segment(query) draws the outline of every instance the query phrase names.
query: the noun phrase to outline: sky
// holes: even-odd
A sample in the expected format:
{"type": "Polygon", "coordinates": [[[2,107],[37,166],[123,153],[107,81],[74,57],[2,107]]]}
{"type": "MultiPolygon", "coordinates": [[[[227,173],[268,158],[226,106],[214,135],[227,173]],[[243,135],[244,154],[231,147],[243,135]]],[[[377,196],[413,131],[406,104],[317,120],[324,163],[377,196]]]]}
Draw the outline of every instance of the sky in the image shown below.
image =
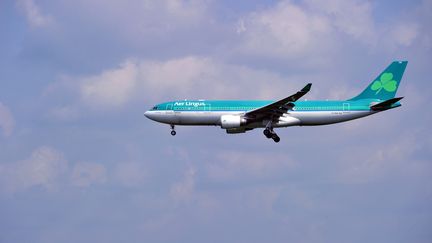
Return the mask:
{"type": "Polygon", "coordinates": [[[432,113],[428,107],[432,86],[429,75],[432,51],[432,1],[288,0],[238,0],[132,0],[124,1],[90,0],[1,0],[0,8],[0,242],[272,242],[432,242],[432,113]],[[357,94],[394,60],[409,60],[398,94],[403,97],[402,107],[347,123],[315,127],[293,127],[277,129],[282,141],[277,144],[265,138],[260,128],[243,134],[229,135],[219,127],[177,127],[177,136],[171,137],[169,126],[146,119],[142,114],[157,103],[180,99],[278,99],[291,95],[309,82],[314,84],[305,99],[347,99],[357,94]]]}

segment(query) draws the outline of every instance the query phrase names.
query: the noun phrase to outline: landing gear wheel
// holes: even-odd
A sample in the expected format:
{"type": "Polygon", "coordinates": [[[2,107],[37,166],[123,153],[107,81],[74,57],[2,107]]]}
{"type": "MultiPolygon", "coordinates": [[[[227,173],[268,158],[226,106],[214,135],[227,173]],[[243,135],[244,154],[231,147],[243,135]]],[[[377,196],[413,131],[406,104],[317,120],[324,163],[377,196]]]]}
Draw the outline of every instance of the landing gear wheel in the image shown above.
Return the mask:
{"type": "Polygon", "coordinates": [[[175,128],[176,127],[172,124],[170,125],[171,129],[171,135],[174,136],[176,135],[176,131],[174,130],[175,128]]]}
{"type": "Polygon", "coordinates": [[[264,129],[263,133],[267,138],[271,138],[272,136],[272,134],[270,130],[268,129],[264,129]]]}
{"type": "Polygon", "coordinates": [[[272,139],[275,140],[273,141],[277,143],[280,142],[280,138],[277,134],[273,134],[272,137],[272,139]]]}

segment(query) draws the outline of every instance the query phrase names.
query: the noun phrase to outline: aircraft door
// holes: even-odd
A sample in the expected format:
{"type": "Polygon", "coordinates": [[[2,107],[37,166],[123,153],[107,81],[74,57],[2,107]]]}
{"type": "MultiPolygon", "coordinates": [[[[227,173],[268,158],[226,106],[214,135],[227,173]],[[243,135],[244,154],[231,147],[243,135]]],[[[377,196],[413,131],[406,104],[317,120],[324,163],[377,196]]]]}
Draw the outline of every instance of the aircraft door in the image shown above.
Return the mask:
{"type": "Polygon", "coordinates": [[[204,110],[205,111],[210,111],[211,109],[211,104],[206,104],[204,110]]]}
{"type": "Polygon", "coordinates": [[[166,114],[174,114],[173,108],[171,107],[173,107],[172,104],[167,104],[166,109],[166,114]]]}
{"type": "Polygon", "coordinates": [[[345,113],[349,113],[350,111],[350,103],[343,103],[343,112],[345,113]]]}

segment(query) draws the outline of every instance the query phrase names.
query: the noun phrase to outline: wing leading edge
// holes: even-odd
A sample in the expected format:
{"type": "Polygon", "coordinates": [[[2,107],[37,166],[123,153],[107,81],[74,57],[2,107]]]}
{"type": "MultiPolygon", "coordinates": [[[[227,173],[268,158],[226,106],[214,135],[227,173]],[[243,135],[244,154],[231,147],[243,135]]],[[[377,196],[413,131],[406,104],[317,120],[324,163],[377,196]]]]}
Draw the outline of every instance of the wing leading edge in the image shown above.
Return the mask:
{"type": "Polygon", "coordinates": [[[292,95],[280,100],[270,104],[256,109],[245,113],[244,116],[248,121],[253,121],[262,120],[266,119],[274,121],[279,119],[282,115],[295,106],[293,102],[297,101],[299,99],[311,90],[312,83],[308,83],[306,86],[296,93],[292,95]]]}

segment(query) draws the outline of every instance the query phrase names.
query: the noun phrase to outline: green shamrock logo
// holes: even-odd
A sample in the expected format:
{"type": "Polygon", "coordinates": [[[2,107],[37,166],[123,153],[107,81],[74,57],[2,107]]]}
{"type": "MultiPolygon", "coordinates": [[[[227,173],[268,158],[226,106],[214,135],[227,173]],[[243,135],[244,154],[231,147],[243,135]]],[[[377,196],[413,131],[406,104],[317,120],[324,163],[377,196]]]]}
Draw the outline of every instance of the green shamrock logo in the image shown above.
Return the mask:
{"type": "Polygon", "coordinates": [[[388,92],[393,92],[396,90],[397,86],[397,83],[394,79],[393,81],[393,74],[391,73],[383,73],[380,78],[380,80],[375,80],[371,87],[371,88],[373,91],[377,91],[376,94],[377,94],[383,89],[387,91],[388,92]]]}

